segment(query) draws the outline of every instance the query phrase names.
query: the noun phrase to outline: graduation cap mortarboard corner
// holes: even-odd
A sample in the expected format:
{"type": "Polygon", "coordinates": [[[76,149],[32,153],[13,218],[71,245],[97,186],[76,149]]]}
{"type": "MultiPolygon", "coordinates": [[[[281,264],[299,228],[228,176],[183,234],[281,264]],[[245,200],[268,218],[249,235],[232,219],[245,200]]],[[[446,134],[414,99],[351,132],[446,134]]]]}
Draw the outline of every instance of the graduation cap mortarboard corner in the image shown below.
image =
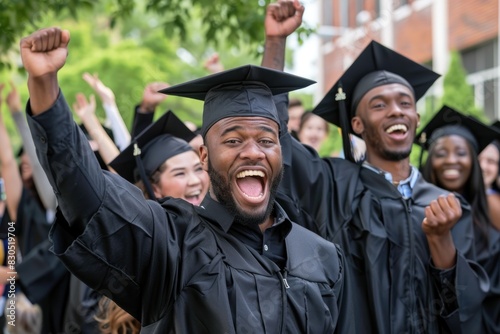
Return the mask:
{"type": "Polygon", "coordinates": [[[140,178],[144,183],[151,198],[154,199],[151,186],[148,177],[161,166],[161,164],[171,157],[194,149],[188,144],[196,135],[186,127],[182,121],[172,112],[168,111],[155,122],[145,129],[132,140],[131,144],[122,151],[109,165],[120,175],[131,183],[136,183],[140,178]]]}
{"type": "Polygon", "coordinates": [[[313,112],[328,121],[342,128],[343,133],[344,150],[348,158],[350,151],[348,134],[353,132],[351,124],[351,119],[354,115],[359,100],[370,90],[376,87],[388,84],[397,83],[402,84],[412,89],[415,95],[415,101],[419,100],[438,78],[439,74],[372,40],[367,46],[333,86],[315,108],[313,112]]]}
{"type": "Polygon", "coordinates": [[[500,120],[497,120],[495,121],[491,124],[489,125],[492,127],[499,131],[500,131],[500,120]]]}
{"type": "Polygon", "coordinates": [[[489,144],[500,136],[500,132],[496,131],[493,127],[487,125],[478,120],[473,117],[465,115],[445,105],[436,114],[418,134],[415,140],[416,144],[420,145],[423,149],[428,150],[432,144],[438,139],[444,136],[453,135],[458,135],[469,141],[478,154],[489,144]]]}
{"type": "Polygon", "coordinates": [[[311,80],[280,71],[253,65],[246,65],[173,86],[158,91],[165,94],[187,97],[204,101],[202,136],[205,136],[209,128],[218,121],[227,117],[235,117],[256,116],[269,118],[280,124],[275,104],[272,99],[272,95],[284,93],[309,86],[316,82],[311,80]]]}

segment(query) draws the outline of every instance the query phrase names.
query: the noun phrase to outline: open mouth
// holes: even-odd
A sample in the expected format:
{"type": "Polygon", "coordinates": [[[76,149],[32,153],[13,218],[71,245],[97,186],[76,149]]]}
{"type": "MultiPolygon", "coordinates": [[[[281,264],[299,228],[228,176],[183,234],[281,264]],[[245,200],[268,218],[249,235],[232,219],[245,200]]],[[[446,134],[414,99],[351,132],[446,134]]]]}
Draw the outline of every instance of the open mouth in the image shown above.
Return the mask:
{"type": "Polygon", "coordinates": [[[201,190],[198,190],[186,195],[185,196],[185,200],[191,203],[195,204],[201,202],[202,199],[200,195],[201,195],[201,190]]]}
{"type": "Polygon", "coordinates": [[[459,177],[460,175],[460,174],[459,170],[455,169],[447,169],[442,172],[442,174],[443,176],[448,179],[455,179],[459,177]]]}
{"type": "Polygon", "coordinates": [[[246,170],[239,172],[236,176],[236,182],[240,190],[244,196],[250,199],[261,199],[264,195],[265,184],[264,182],[265,178],[265,174],[261,171],[257,170],[246,170]]]}
{"type": "Polygon", "coordinates": [[[402,124],[395,124],[386,129],[386,133],[391,134],[398,134],[403,135],[407,133],[408,129],[406,125],[402,124]]]}

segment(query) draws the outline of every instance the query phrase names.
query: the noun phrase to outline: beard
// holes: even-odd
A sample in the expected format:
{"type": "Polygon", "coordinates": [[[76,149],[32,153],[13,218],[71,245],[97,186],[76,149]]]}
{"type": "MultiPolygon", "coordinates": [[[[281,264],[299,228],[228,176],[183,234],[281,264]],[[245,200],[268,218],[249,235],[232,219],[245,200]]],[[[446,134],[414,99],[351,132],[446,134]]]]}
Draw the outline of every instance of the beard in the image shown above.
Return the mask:
{"type": "Polygon", "coordinates": [[[397,152],[385,150],[382,150],[382,157],[389,161],[400,161],[405,159],[409,157],[411,152],[411,149],[406,150],[397,152]]]}
{"type": "Polygon", "coordinates": [[[253,225],[257,226],[265,222],[265,221],[272,213],[278,187],[283,175],[283,168],[281,168],[279,174],[272,179],[270,190],[270,197],[266,209],[262,212],[246,212],[242,211],[233,198],[229,182],[225,177],[214,169],[211,163],[210,159],[208,159],[208,172],[213,192],[218,201],[234,216],[237,222],[247,225],[253,225]]]}
{"type": "Polygon", "coordinates": [[[403,160],[409,157],[411,152],[411,144],[409,148],[402,148],[397,151],[393,150],[391,151],[385,148],[379,135],[376,130],[369,126],[366,126],[365,122],[365,135],[363,139],[365,140],[367,147],[372,147],[376,151],[377,151],[379,156],[384,159],[388,161],[393,161],[395,162],[403,160]]]}

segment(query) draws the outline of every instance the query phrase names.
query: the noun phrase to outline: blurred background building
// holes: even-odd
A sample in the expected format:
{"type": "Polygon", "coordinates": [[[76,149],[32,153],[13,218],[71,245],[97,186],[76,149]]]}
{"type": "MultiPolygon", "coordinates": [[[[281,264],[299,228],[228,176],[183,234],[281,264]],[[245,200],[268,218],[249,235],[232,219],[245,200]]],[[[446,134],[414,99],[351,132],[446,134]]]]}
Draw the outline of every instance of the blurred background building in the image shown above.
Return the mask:
{"type": "MultiPolygon", "coordinates": [[[[320,36],[318,64],[318,94],[322,96],[338,79],[369,42],[373,39],[420,63],[428,66],[438,73],[444,75],[448,69],[450,51],[456,50],[460,53],[463,65],[467,73],[467,82],[474,87],[474,96],[476,105],[483,109],[489,119],[500,119],[500,90],[499,79],[500,75],[499,28],[499,0],[494,0],[319,0],[320,26],[318,32],[320,36]]],[[[439,97],[442,93],[442,79],[433,86],[432,91],[428,93],[439,97]]]]}

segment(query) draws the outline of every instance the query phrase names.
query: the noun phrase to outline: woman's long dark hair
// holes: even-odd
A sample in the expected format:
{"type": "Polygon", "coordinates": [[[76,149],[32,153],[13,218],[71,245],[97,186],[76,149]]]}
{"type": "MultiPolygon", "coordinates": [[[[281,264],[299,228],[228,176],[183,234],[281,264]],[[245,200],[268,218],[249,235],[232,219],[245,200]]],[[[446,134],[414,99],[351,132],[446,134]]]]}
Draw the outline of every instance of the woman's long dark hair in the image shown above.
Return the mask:
{"type": "MultiPolygon", "coordinates": [[[[482,175],[482,171],[478,159],[477,154],[472,146],[468,141],[466,140],[472,163],[471,173],[464,187],[464,191],[460,194],[466,199],[471,206],[473,221],[476,227],[480,232],[485,241],[488,242],[488,230],[492,225],[490,217],[484,182],[482,175]]],[[[421,169],[422,174],[425,180],[442,188],[448,190],[441,185],[438,181],[435,173],[432,167],[432,159],[435,147],[435,142],[430,146],[428,156],[426,162],[421,169]]]]}

